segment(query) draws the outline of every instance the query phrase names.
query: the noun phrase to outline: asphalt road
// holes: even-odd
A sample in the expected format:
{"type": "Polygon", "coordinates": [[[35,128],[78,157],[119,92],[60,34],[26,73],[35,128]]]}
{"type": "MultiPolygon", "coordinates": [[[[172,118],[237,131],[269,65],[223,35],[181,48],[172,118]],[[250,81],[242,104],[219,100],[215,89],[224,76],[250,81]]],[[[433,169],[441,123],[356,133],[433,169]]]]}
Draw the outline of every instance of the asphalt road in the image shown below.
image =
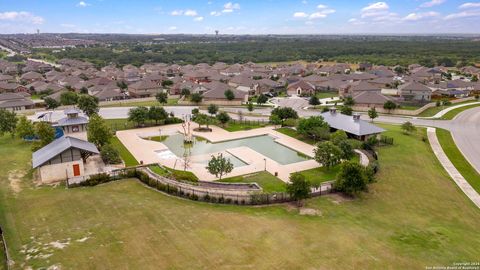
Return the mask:
{"type": "Polygon", "coordinates": [[[479,174],[480,172],[480,107],[476,107],[465,111],[461,113],[454,119],[450,121],[450,130],[452,133],[455,142],[457,146],[461,151],[465,157],[472,165],[476,169],[479,174]]]}

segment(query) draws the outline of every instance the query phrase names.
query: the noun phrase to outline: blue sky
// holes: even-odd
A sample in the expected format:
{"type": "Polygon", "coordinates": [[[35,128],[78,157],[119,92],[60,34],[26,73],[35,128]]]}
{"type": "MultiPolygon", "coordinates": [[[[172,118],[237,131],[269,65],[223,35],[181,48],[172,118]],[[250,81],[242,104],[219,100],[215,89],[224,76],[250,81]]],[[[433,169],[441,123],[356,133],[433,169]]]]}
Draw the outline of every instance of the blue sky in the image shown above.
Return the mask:
{"type": "Polygon", "coordinates": [[[436,0],[347,1],[339,0],[316,1],[312,0],[240,0],[236,1],[200,0],[156,0],[86,0],[82,1],[58,0],[0,0],[0,33],[28,33],[39,29],[43,32],[135,33],[147,34],[152,33],[176,33],[213,34],[215,29],[225,34],[337,34],[388,33],[397,34],[420,33],[480,33],[480,1],[436,0]]]}

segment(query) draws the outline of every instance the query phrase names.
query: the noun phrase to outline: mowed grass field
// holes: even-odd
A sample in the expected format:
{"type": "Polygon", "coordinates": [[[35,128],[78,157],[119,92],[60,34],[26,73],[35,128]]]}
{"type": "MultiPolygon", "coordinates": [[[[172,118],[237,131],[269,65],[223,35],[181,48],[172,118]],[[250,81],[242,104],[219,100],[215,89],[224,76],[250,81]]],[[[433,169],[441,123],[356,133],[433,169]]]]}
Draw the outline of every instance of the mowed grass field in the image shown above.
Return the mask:
{"type": "Polygon", "coordinates": [[[379,148],[381,169],[377,182],[371,185],[370,192],[355,200],[347,200],[336,194],[307,200],[305,207],[316,215],[303,215],[292,205],[280,205],[261,207],[216,205],[190,201],[168,196],[145,187],[135,180],[125,180],[88,188],[65,189],[62,185],[55,187],[33,185],[30,170],[30,145],[4,135],[0,141],[0,220],[14,264],[13,269],[49,267],[55,265],[65,269],[291,269],[422,269],[429,266],[478,261],[480,246],[480,212],[462,193],[442,169],[427,143],[421,141],[421,135],[403,135],[398,127],[382,126],[390,130],[385,134],[394,138],[396,145],[379,148]]]}

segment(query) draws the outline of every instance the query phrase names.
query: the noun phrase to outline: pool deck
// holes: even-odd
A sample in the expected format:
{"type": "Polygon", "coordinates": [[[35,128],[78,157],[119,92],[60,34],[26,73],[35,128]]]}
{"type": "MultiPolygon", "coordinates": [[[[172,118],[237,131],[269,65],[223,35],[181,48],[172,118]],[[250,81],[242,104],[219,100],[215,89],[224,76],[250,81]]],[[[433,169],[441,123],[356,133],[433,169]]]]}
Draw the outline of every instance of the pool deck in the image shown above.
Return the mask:
{"type": "MultiPolygon", "coordinates": [[[[149,137],[163,135],[171,135],[184,132],[181,124],[165,126],[119,131],[116,134],[119,139],[138,161],[142,161],[144,164],[155,163],[159,163],[170,168],[181,169],[185,168],[183,159],[177,158],[160,158],[158,152],[165,151],[169,151],[168,147],[160,142],[143,139],[149,137]]],[[[266,170],[272,174],[277,173],[279,178],[284,182],[288,182],[290,174],[299,171],[315,168],[321,165],[313,160],[308,160],[290,164],[283,165],[259,153],[248,147],[240,147],[225,149],[225,152],[233,155],[246,163],[246,166],[235,167],[233,171],[225,177],[237,176],[261,171],[266,170]]],[[[314,146],[310,145],[278,132],[274,130],[274,127],[266,127],[244,131],[230,132],[215,126],[211,126],[213,132],[193,132],[194,136],[201,137],[206,139],[213,143],[265,135],[269,135],[275,138],[276,142],[310,157],[314,157],[314,146]]],[[[207,154],[205,155],[197,155],[189,159],[187,170],[193,172],[199,179],[207,181],[218,180],[207,171],[204,164],[195,163],[195,160],[205,159],[213,154],[207,154]]]]}

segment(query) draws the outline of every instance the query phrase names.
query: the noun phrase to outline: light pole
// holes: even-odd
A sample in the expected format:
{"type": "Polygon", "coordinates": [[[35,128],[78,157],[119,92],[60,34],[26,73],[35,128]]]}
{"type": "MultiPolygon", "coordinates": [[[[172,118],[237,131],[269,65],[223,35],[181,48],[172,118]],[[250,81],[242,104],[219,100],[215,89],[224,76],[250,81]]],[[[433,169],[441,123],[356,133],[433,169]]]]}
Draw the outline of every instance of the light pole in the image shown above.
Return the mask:
{"type": "Polygon", "coordinates": [[[266,170],[267,162],[266,158],[264,158],[265,166],[264,167],[265,172],[266,170]]]}

